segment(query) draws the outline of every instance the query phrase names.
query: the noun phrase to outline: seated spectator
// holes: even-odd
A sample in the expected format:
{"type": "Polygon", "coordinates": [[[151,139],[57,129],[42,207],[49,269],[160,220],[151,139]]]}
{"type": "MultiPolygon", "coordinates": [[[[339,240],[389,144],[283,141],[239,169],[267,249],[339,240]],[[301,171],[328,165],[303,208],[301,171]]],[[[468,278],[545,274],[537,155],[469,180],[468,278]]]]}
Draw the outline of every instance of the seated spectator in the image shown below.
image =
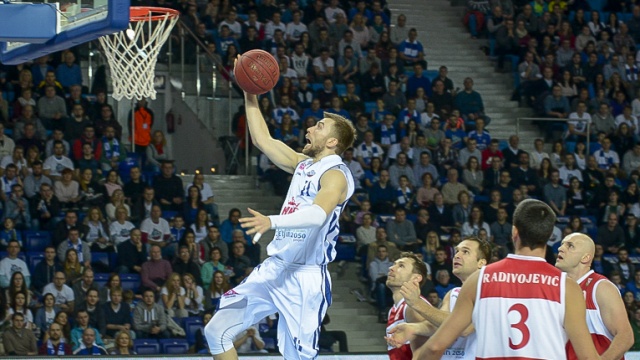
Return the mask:
{"type": "Polygon", "coordinates": [[[38,354],[40,355],[57,356],[68,355],[72,355],[72,351],[71,347],[65,340],[63,336],[63,332],[62,327],[60,324],[53,322],[49,327],[47,331],[48,336],[48,340],[43,342],[39,349],[38,354]]]}
{"type": "MultiPolygon", "coordinates": [[[[55,128],[58,129],[63,129],[63,122],[67,115],[67,110],[64,98],[57,94],[56,86],[46,86],[44,89],[44,95],[38,100],[37,111],[43,122],[46,128],[51,129],[55,128]]],[[[33,113],[33,108],[29,110],[30,104],[22,107],[22,118],[29,118],[33,113]],[[32,112],[25,114],[28,111],[32,112]]]]}
{"type": "Polygon", "coordinates": [[[314,73],[316,80],[320,81],[325,80],[332,80],[333,78],[335,66],[335,62],[330,56],[330,52],[328,48],[321,48],[319,51],[319,55],[313,59],[313,63],[314,73]]]}
{"type": "Polygon", "coordinates": [[[45,286],[42,292],[45,295],[49,293],[53,294],[55,298],[55,304],[56,308],[63,312],[72,313],[74,309],[75,298],[73,290],[65,284],[67,279],[65,273],[61,271],[56,271],[52,282],[45,286]]]}
{"type": "Polygon", "coordinates": [[[155,197],[155,192],[154,188],[150,187],[145,187],[140,198],[135,199],[131,215],[132,217],[132,221],[137,224],[141,223],[143,220],[147,219],[151,216],[152,208],[155,206],[160,206],[159,202],[155,197]]]}
{"type": "Polygon", "coordinates": [[[599,227],[598,228],[596,239],[597,244],[601,245],[607,253],[617,254],[620,249],[624,247],[625,236],[624,231],[618,222],[618,214],[612,213],[608,215],[607,222],[599,227]]]}
{"type": "Polygon", "coordinates": [[[171,235],[170,230],[169,223],[161,217],[162,213],[161,207],[157,205],[153,205],[151,211],[151,216],[143,221],[140,226],[140,230],[142,231],[142,236],[143,242],[148,244],[147,247],[154,245],[160,246],[163,250],[163,256],[168,256],[171,254],[175,253],[175,246],[170,245],[169,243],[171,235]]]}
{"type": "Polygon", "coordinates": [[[147,258],[146,248],[142,242],[142,234],[140,230],[135,228],[132,228],[129,233],[129,239],[116,244],[118,251],[118,267],[115,271],[121,274],[126,273],[141,273],[143,264],[147,258]]]}
{"type": "Polygon", "coordinates": [[[101,335],[106,334],[106,324],[107,320],[102,304],[99,304],[99,291],[94,288],[89,288],[86,293],[86,300],[78,304],[76,308],[76,312],[86,311],[89,316],[89,326],[93,327],[99,331],[101,335]]]}
{"type": "Polygon", "coordinates": [[[183,288],[185,289],[184,304],[189,316],[200,316],[204,310],[204,295],[203,288],[196,283],[196,279],[189,273],[182,274],[182,280],[183,288]]]}
{"type": "MultiPolygon", "coordinates": [[[[178,256],[174,260],[172,266],[174,273],[181,275],[188,273],[192,275],[194,279],[198,279],[199,284],[201,280],[200,265],[194,261],[189,248],[187,245],[181,245],[178,250],[178,256]]],[[[199,244],[193,244],[197,247],[199,247],[199,244]]],[[[186,237],[190,234],[188,233],[184,236],[186,237]]],[[[200,252],[196,252],[197,255],[200,252]]]]}
{"type": "MultiPolygon", "coordinates": [[[[90,348],[96,344],[101,347],[104,346],[101,334],[93,327],[89,324],[90,320],[89,313],[85,310],[80,310],[76,312],[76,325],[71,331],[71,345],[73,349],[75,355],[77,350],[82,349],[89,347],[90,348]],[[85,338],[86,330],[93,330],[94,333],[89,344],[85,344],[85,338]]],[[[107,354],[105,352],[100,354],[107,354]]],[[[84,353],[87,354],[93,354],[91,353],[84,353]]]]}
{"type": "Polygon", "coordinates": [[[91,254],[89,245],[85,242],[80,239],[80,232],[78,228],[73,227],[68,230],[68,235],[65,241],[60,242],[57,248],[57,253],[59,261],[64,261],[66,257],[67,250],[74,249],[77,253],[79,262],[83,264],[86,268],[91,266],[91,254]]]}
{"type": "Polygon", "coordinates": [[[138,355],[133,349],[133,343],[132,339],[131,330],[120,330],[115,336],[115,348],[110,350],[109,354],[114,355],[138,355]]]}
{"type": "Polygon", "coordinates": [[[228,291],[232,288],[231,284],[229,283],[228,278],[225,274],[225,272],[233,274],[227,270],[222,271],[218,270],[213,273],[213,277],[211,278],[211,282],[207,288],[208,289],[205,298],[206,308],[209,309],[216,308],[219,302],[221,297],[228,291]]]}
{"type": "Polygon", "coordinates": [[[376,213],[387,214],[392,212],[396,205],[396,189],[390,182],[389,170],[381,170],[379,180],[375,182],[369,191],[369,196],[372,206],[372,210],[376,213]]]}
{"type": "Polygon", "coordinates": [[[151,143],[147,146],[146,150],[146,154],[147,166],[153,169],[154,172],[159,172],[163,161],[169,160],[169,155],[171,152],[167,145],[166,140],[162,131],[155,131],[152,138],[151,143]]]}
{"type": "Polygon", "coordinates": [[[265,344],[260,335],[258,330],[255,326],[251,326],[236,336],[233,342],[234,349],[235,348],[238,354],[264,353],[268,352],[264,348],[265,344]]]}
{"type": "Polygon", "coordinates": [[[231,279],[232,283],[236,285],[241,283],[251,272],[253,270],[250,259],[245,255],[245,244],[241,242],[234,242],[232,245],[232,251],[226,264],[234,273],[234,275],[231,279]]]}
{"type": "Polygon", "coordinates": [[[137,338],[154,338],[159,339],[170,338],[171,335],[167,329],[167,319],[165,314],[165,310],[160,304],[156,303],[154,292],[148,288],[143,294],[143,301],[138,303],[133,312],[133,329],[135,330],[137,338]]]}
{"type": "Polygon", "coordinates": [[[29,230],[32,228],[31,215],[29,208],[29,201],[22,195],[24,194],[22,186],[18,184],[11,185],[11,193],[4,204],[3,221],[11,219],[16,229],[23,230],[29,230]]]}
{"type": "MultiPolygon", "coordinates": [[[[401,152],[396,155],[396,161],[389,168],[390,183],[393,187],[397,188],[399,184],[399,180],[401,176],[405,176],[410,179],[413,179],[413,169],[408,163],[408,157],[406,153],[401,152]]],[[[408,138],[406,141],[408,142],[408,138]]]]}
{"type": "Polygon", "coordinates": [[[149,251],[151,259],[142,264],[140,274],[141,275],[142,287],[158,293],[161,289],[161,285],[165,283],[172,271],[171,264],[166,260],[162,259],[161,250],[160,246],[156,245],[151,245],[149,251]]]}
{"type": "MultiPolygon", "coordinates": [[[[142,196],[144,191],[148,186],[147,182],[142,179],[142,174],[141,169],[137,166],[135,166],[130,169],[129,177],[129,181],[126,182],[123,187],[125,198],[127,204],[132,205],[136,204],[142,196]]],[[[150,197],[150,201],[154,201],[154,196],[150,197]]],[[[154,188],[149,188],[152,190],[154,188]]]]}
{"type": "MultiPolygon", "coordinates": [[[[86,299],[88,292],[91,290],[98,292],[98,285],[94,281],[94,271],[90,268],[86,267],[82,272],[82,277],[73,282],[72,288],[74,292],[75,305],[77,309],[86,299]]],[[[96,293],[96,298],[100,297],[96,293]]],[[[69,276],[66,277],[69,279],[69,276]]]]}
{"type": "Polygon", "coordinates": [[[88,117],[85,113],[85,110],[81,104],[74,104],[72,110],[70,117],[65,118],[63,122],[64,128],[64,136],[68,139],[79,139],[83,134],[86,127],[92,124],[88,117]]]}
{"type": "Polygon", "coordinates": [[[99,335],[95,329],[95,328],[88,327],[83,330],[82,335],[82,340],[78,347],[74,350],[73,354],[77,356],[78,355],[90,355],[94,356],[99,355],[107,355],[107,352],[103,346],[98,344],[97,341],[101,341],[99,335]]]}
{"type": "Polygon", "coordinates": [[[544,113],[546,117],[564,119],[568,117],[570,110],[568,99],[562,95],[562,91],[559,85],[555,85],[552,90],[551,96],[547,96],[544,101],[544,113]]]}
{"type": "Polygon", "coordinates": [[[163,211],[164,210],[180,211],[184,200],[182,180],[174,174],[174,166],[172,162],[164,161],[161,166],[161,174],[155,177],[153,181],[156,199],[160,202],[163,211]]]}
{"type": "Polygon", "coordinates": [[[107,132],[108,127],[112,127],[114,131],[113,138],[119,142],[122,137],[122,127],[115,117],[113,113],[113,108],[108,104],[99,104],[100,117],[94,119],[94,123],[96,132],[96,136],[100,138],[108,137],[107,132]]]}
{"type": "Polygon", "coordinates": [[[10,327],[3,333],[2,337],[5,353],[11,356],[31,356],[38,355],[37,342],[33,332],[25,327],[25,316],[21,313],[14,313],[11,317],[12,326],[10,327]]]}
{"type": "Polygon", "coordinates": [[[396,244],[399,249],[406,251],[412,251],[409,249],[416,249],[421,245],[421,240],[417,238],[413,224],[406,219],[406,210],[403,208],[396,208],[395,213],[395,217],[393,221],[388,221],[386,225],[386,232],[392,242],[396,244]]]}
{"type": "Polygon", "coordinates": [[[24,276],[24,280],[27,287],[30,287],[31,281],[31,275],[28,267],[25,262],[17,257],[20,251],[20,242],[17,240],[9,240],[7,248],[8,255],[0,261],[0,287],[5,288],[9,286],[10,280],[14,273],[19,272],[24,276]]]}
{"type": "Polygon", "coordinates": [[[64,62],[57,67],[56,72],[56,78],[65,89],[69,89],[72,85],[81,84],[83,83],[82,79],[82,75],[80,67],[76,62],[76,58],[73,52],[68,50],[61,54],[64,62]]]}
{"type": "Polygon", "coordinates": [[[607,135],[612,135],[615,131],[617,129],[614,118],[611,113],[609,105],[607,103],[603,103],[598,106],[598,111],[592,115],[591,134],[596,133],[603,132],[607,135]]]}
{"type": "Polygon", "coordinates": [[[56,249],[52,246],[46,246],[44,253],[44,259],[37,264],[34,269],[32,278],[34,291],[40,294],[44,294],[43,290],[45,286],[53,281],[55,276],[55,273],[63,270],[56,258],[56,249]]]}
{"type": "Polygon", "coordinates": [[[122,243],[130,240],[130,233],[135,227],[132,223],[127,220],[128,216],[127,208],[120,206],[115,209],[115,214],[116,220],[111,222],[108,229],[108,233],[110,234],[110,240],[115,247],[122,243]]]}
{"type": "Polygon", "coordinates": [[[607,171],[613,166],[619,167],[620,161],[618,153],[611,149],[611,141],[609,138],[605,138],[602,142],[602,148],[594,153],[593,154],[597,163],[598,167],[601,171],[607,171]]]}
{"type": "Polygon", "coordinates": [[[421,65],[426,71],[427,67],[427,63],[424,58],[424,49],[420,41],[417,40],[417,31],[415,28],[411,28],[408,33],[408,38],[399,44],[398,48],[399,56],[404,62],[405,66],[412,66],[417,63],[421,65]]]}
{"type": "Polygon", "coordinates": [[[23,183],[24,187],[25,195],[29,200],[33,199],[40,190],[41,185],[44,184],[53,185],[51,179],[43,174],[43,164],[40,160],[35,160],[31,165],[31,173],[25,177],[23,183]]]}
{"type": "Polygon", "coordinates": [[[185,290],[181,285],[181,275],[175,272],[170,275],[162,288],[160,293],[163,307],[167,310],[167,314],[172,317],[182,318],[187,316],[187,312],[185,309],[185,290]]]}
{"type": "Polygon", "coordinates": [[[54,154],[45,160],[43,167],[44,174],[49,177],[56,181],[61,179],[63,170],[67,169],[71,170],[74,169],[73,161],[64,155],[64,144],[60,141],[56,141],[53,146],[54,154]]]}
{"type": "Polygon", "coordinates": [[[487,125],[490,123],[490,119],[484,112],[484,106],[481,95],[473,89],[473,80],[467,77],[464,81],[464,91],[457,93],[454,104],[455,106],[460,112],[464,120],[473,126],[476,120],[480,118],[484,120],[487,125]]]}

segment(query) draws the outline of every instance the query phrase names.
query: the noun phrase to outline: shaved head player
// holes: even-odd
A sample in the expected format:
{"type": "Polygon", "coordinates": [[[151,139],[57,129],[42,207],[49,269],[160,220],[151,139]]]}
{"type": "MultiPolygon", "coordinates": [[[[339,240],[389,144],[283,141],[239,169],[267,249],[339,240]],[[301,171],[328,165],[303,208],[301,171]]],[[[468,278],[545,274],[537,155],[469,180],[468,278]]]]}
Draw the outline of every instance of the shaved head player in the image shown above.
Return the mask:
{"type": "Polygon", "coordinates": [[[355,129],[349,120],[334,114],[324,113],[324,118],[306,132],[307,143],[301,154],[296,152],[283,143],[272,138],[259,108],[257,96],[245,93],[246,115],[253,143],[259,149],[277,166],[293,176],[279,216],[265,216],[249,208],[252,217],[239,219],[248,234],[255,234],[254,242],[265,232],[271,229],[275,230],[274,238],[267,248],[268,258],[253,270],[244,282],[222,296],[218,310],[205,329],[206,338],[215,360],[238,359],[237,353],[233,346],[233,340],[241,332],[265,317],[277,312],[280,316],[278,324],[278,346],[285,359],[315,359],[318,352],[318,339],[322,320],[331,302],[331,283],[327,266],[336,256],[335,244],[339,231],[338,217],[354,191],[354,179],[339,155],[352,146],[355,138],[355,129]]]}
{"type": "MultiPolygon", "coordinates": [[[[585,298],[587,312],[586,319],[588,328],[597,351],[604,359],[621,359],[634,343],[633,331],[629,322],[626,309],[621,297],[620,290],[604,276],[594,272],[591,267],[595,251],[595,244],[589,236],[581,233],[573,233],[564,238],[558,252],[558,257],[556,261],[556,267],[567,273],[568,277],[576,281],[582,290],[585,298]]],[[[570,342],[567,346],[567,359],[572,360],[577,358],[573,347],[570,342]]]]}

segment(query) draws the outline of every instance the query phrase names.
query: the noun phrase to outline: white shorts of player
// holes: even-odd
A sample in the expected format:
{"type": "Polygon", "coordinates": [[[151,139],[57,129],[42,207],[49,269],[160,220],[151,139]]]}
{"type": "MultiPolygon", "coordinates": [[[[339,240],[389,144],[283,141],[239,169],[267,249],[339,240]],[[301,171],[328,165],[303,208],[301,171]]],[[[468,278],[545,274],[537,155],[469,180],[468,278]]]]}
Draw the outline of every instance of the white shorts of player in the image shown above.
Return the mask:
{"type": "Polygon", "coordinates": [[[219,308],[204,330],[212,355],[221,354],[233,348],[233,341],[238,334],[267,316],[278,313],[278,346],[285,359],[313,359],[317,357],[320,326],[327,309],[331,303],[331,281],[326,266],[289,264],[271,256],[261,264],[239,285],[221,297],[219,308]]]}

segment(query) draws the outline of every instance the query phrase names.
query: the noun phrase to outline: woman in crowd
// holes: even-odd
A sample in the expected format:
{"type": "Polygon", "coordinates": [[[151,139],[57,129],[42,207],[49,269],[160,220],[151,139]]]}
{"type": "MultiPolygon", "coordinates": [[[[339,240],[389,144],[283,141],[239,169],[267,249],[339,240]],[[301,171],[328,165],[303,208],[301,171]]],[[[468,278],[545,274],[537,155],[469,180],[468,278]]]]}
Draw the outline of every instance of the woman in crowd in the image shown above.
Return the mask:
{"type": "Polygon", "coordinates": [[[204,205],[200,189],[198,186],[193,185],[188,188],[188,192],[187,201],[185,201],[183,215],[185,221],[187,225],[191,225],[196,221],[197,215],[200,210],[204,209],[204,205]]]}
{"type": "Polygon", "coordinates": [[[43,296],[43,306],[39,308],[36,313],[35,320],[35,324],[39,329],[41,334],[45,334],[50,326],[54,321],[56,316],[55,302],[55,298],[53,294],[48,293],[43,296]]]}
{"type": "Polygon", "coordinates": [[[86,235],[86,242],[91,246],[91,250],[97,252],[112,252],[115,250],[108,231],[108,226],[104,218],[102,213],[98,207],[91,207],[88,212],[84,220],[84,224],[88,227],[89,231],[86,235]]]}
{"type": "Polygon", "coordinates": [[[226,267],[222,261],[222,254],[220,248],[216,247],[212,247],[210,251],[210,260],[203,264],[201,271],[201,276],[204,288],[209,288],[214,276],[215,271],[225,272],[226,267]]]}
{"type": "Polygon", "coordinates": [[[207,309],[214,308],[216,307],[220,299],[224,293],[231,289],[231,286],[228,279],[222,271],[216,271],[213,276],[213,280],[210,285],[208,293],[206,297],[207,305],[207,309]]]}
{"type": "Polygon", "coordinates": [[[128,210],[123,206],[118,206],[115,210],[115,215],[116,219],[110,224],[109,228],[110,238],[115,247],[124,242],[130,240],[130,231],[136,228],[131,222],[127,220],[128,216],[128,210]]]}
{"type": "Polygon", "coordinates": [[[197,264],[201,264],[203,259],[204,259],[203,248],[199,243],[196,243],[196,235],[191,229],[187,229],[184,234],[182,238],[179,242],[179,246],[188,246],[191,260],[197,263],[197,264]]]}
{"type": "Polygon", "coordinates": [[[78,208],[78,204],[81,199],[79,188],[79,183],[73,179],[73,170],[67,168],[62,171],[62,175],[60,180],[54,183],[54,193],[60,202],[63,210],[76,209],[78,208]]]}
{"type": "Polygon", "coordinates": [[[5,297],[7,300],[7,305],[12,306],[12,301],[17,293],[23,293],[28,301],[27,305],[32,299],[32,293],[28,288],[25,281],[24,276],[21,271],[17,271],[12,274],[9,283],[9,287],[5,291],[5,297]]]}
{"type": "Polygon", "coordinates": [[[421,249],[423,256],[423,260],[427,263],[431,264],[435,261],[435,257],[436,251],[441,246],[440,239],[436,231],[431,231],[427,233],[425,245],[421,249]]]}
{"type": "Polygon", "coordinates": [[[479,160],[475,156],[471,156],[467,161],[467,163],[463,172],[463,181],[466,186],[475,194],[482,194],[483,190],[484,175],[480,167],[479,160]]]}
{"type": "Polygon", "coordinates": [[[197,285],[196,281],[192,274],[186,273],[182,275],[183,286],[185,290],[185,295],[184,300],[185,308],[190,316],[200,316],[204,310],[204,295],[203,290],[201,286],[197,285]]]}
{"type": "Polygon", "coordinates": [[[491,237],[490,236],[490,228],[488,224],[483,221],[483,215],[482,211],[479,206],[475,205],[472,208],[468,221],[464,223],[461,230],[461,234],[463,237],[468,236],[476,236],[481,228],[487,230],[487,236],[491,237]]]}
{"type": "Polygon", "coordinates": [[[586,167],[586,159],[587,161],[586,147],[584,143],[582,142],[578,142],[575,147],[574,156],[576,161],[576,165],[582,172],[586,167]]]}
{"type": "Polygon", "coordinates": [[[538,188],[542,189],[544,186],[550,182],[550,178],[551,172],[553,169],[550,158],[543,158],[540,164],[540,166],[537,172],[538,178],[538,188]]]}
{"type": "Polygon", "coordinates": [[[496,189],[490,191],[489,198],[489,202],[484,208],[484,217],[486,222],[493,225],[493,222],[497,221],[497,214],[500,207],[506,205],[502,201],[502,199],[500,191],[496,189]]]}
{"type": "Polygon", "coordinates": [[[179,273],[171,273],[161,290],[161,298],[162,302],[170,317],[186,317],[187,313],[185,310],[185,290],[181,285],[181,278],[179,273]]]}
{"type": "Polygon", "coordinates": [[[558,169],[562,167],[564,164],[564,157],[566,153],[563,142],[560,140],[555,142],[554,142],[552,150],[553,150],[551,154],[550,155],[550,159],[552,164],[554,168],[558,169]]]}
{"type": "Polygon", "coordinates": [[[608,196],[608,200],[604,207],[601,208],[600,213],[599,219],[600,225],[607,223],[610,214],[616,214],[620,220],[625,212],[626,208],[624,204],[620,202],[620,196],[617,190],[610,191],[608,196]]]}
{"type": "Polygon", "coordinates": [[[569,184],[569,188],[566,195],[567,203],[567,215],[587,215],[586,208],[589,202],[588,194],[583,190],[581,183],[577,177],[571,177],[569,184]]]}
{"type": "Polygon", "coordinates": [[[387,31],[383,31],[380,35],[379,41],[376,44],[374,50],[377,56],[381,61],[385,61],[389,58],[389,54],[392,48],[394,47],[390,40],[389,34],[387,31]]]}
{"type": "Polygon", "coordinates": [[[468,192],[463,190],[459,192],[457,197],[458,203],[453,206],[452,211],[455,226],[459,228],[463,226],[463,224],[467,222],[470,214],[472,210],[473,203],[468,192]]]}
{"type": "Polygon", "coordinates": [[[199,209],[195,221],[191,224],[190,229],[193,230],[196,239],[195,240],[198,244],[202,239],[206,237],[208,233],[208,229],[211,224],[210,220],[209,222],[207,211],[203,209],[199,209]]]}
{"type": "Polygon", "coordinates": [[[364,183],[367,188],[371,188],[380,178],[380,173],[382,169],[383,171],[382,164],[382,160],[378,157],[371,158],[370,168],[365,170],[365,174],[364,183]]]}
{"type": "Polygon", "coordinates": [[[99,293],[99,297],[100,303],[105,304],[110,301],[110,295],[112,290],[119,288],[121,288],[121,281],[120,276],[116,273],[114,273],[109,276],[107,283],[104,286],[100,288],[99,293]]]}
{"type": "Polygon", "coordinates": [[[376,241],[376,231],[377,227],[373,225],[373,213],[365,213],[362,217],[362,224],[356,230],[357,247],[357,251],[360,256],[366,255],[368,250],[368,245],[376,241]]]}
{"type": "Polygon", "coordinates": [[[42,156],[37,146],[33,145],[27,149],[25,158],[27,165],[29,173],[33,172],[32,171],[33,163],[37,161],[42,161],[42,156]]]}
{"type": "MultiPolygon", "coordinates": [[[[59,324],[62,328],[62,337],[61,339],[70,344],[71,338],[70,334],[71,332],[71,326],[68,320],[68,313],[61,311],[56,313],[55,317],[53,322],[59,324]]],[[[49,339],[48,332],[45,332],[43,335],[42,341],[45,342],[49,339]]]]}
{"type": "Polygon", "coordinates": [[[440,192],[437,188],[433,186],[434,184],[434,180],[432,174],[427,172],[422,175],[422,186],[418,189],[417,194],[417,203],[422,207],[428,207],[430,203],[432,203],[436,194],[439,194],[440,192]]]}
{"type": "Polygon", "coordinates": [[[110,170],[107,174],[103,187],[103,193],[105,198],[111,197],[113,193],[117,190],[122,190],[122,184],[119,178],[118,172],[115,170],[110,170]]]}
{"type": "Polygon", "coordinates": [[[63,270],[66,276],[67,281],[67,285],[72,286],[76,279],[79,279],[82,275],[83,270],[84,272],[84,267],[79,260],[76,249],[68,249],[65,255],[65,259],[63,263],[63,270]]]}
{"type": "Polygon", "coordinates": [[[94,181],[93,172],[89,169],[85,169],[80,172],[79,181],[78,180],[81,199],[82,197],[81,204],[83,208],[88,208],[92,206],[97,206],[101,207],[105,200],[104,198],[102,189],[98,183],[94,181]]]}
{"type": "Polygon", "coordinates": [[[133,342],[129,331],[121,331],[116,334],[115,339],[115,346],[110,352],[111,355],[137,355],[137,353],[133,351],[133,342]]]}
{"type": "Polygon", "coordinates": [[[31,311],[27,306],[27,301],[25,293],[16,293],[12,299],[12,303],[8,310],[7,315],[8,319],[11,319],[11,316],[15,313],[20,313],[24,315],[25,328],[33,331],[36,330],[39,332],[39,330],[35,324],[33,315],[31,311]]]}
{"type": "Polygon", "coordinates": [[[146,150],[147,165],[155,172],[160,172],[160,166],[162,161],[169,160],[169,154],[170,154],[165,137],[162,131],[157,130],[153,134],[152,140],[146,150]]]}
{"type": "Polygon", "coordinates": [[[570,228],[572,233],[581,233],[586,234],[586,230],[581,218],[578,216],[574,215],[570,217],[567,227],[570,228]]]}

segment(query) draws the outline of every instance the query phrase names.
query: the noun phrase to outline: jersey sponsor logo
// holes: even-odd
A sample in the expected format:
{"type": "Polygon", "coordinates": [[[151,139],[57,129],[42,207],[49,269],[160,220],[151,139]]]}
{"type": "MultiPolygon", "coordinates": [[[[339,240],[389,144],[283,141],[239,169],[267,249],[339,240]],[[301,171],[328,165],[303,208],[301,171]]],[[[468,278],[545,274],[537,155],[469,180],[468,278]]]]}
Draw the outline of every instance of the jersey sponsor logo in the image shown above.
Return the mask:
{"type": "Polygon", "coordinates": [[[522,274],[499,272],[489,274],[484,273],[482,282],[485,283],[496,282],[500,283],[539,284],[547,285],[552,286],[558,286],[560,282],[560,276],[555,276],[540,274],[522,274]]]}
{"type": "Polygon", "coordinates": [[[282,215],[285,215],[293,213],[297,211],[299,207],[300,203],[298,203],[296,202],[294,197],[292,197],[291,200],[287,201],[287,203],[285,207],[282,211],[282,215]]]}
{"type": "Polygon", "coordinates": [[[225,292],[223,296],[228,297],[233,297],[239,295],[234,289],[231,289],[226,292],[225,292]]]}
{"type": "Polygon", "coordinates": [[[464,358],[465,354],[465,349],[463,348],[450,348],[446,350],[445,349],[444,356],[455,356],[455,357],[460,359],[464,358]]]}
{"type": "Polygon", "coordinates": [[[275,239],[281,239],[286,238],[290,239],[294,241],[303,241],[307,236],[306,230],[292,230],[281,229],[277,230],[275,235],[275,239]]]}
{"type": "Polygon", "coordinates": [[[315,171],[313,170],[308,173],[307,174],[308,177],[311,177],[315,175],[315,171]]]}

